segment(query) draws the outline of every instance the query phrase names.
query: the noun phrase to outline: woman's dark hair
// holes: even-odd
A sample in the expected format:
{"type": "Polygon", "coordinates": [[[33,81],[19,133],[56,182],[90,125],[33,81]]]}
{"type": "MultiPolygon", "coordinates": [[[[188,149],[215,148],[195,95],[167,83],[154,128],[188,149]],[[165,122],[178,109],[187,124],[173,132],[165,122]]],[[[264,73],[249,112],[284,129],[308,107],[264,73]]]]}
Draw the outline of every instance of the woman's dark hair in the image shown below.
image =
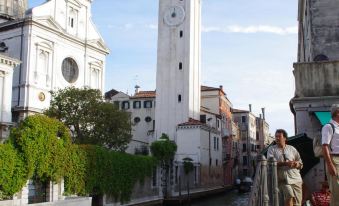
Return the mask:
{"type": "Polygon", "coordinates": [[[280,133],[284,134],[283,135],[283,137],[287,138],[288,136],[287,132],[283,129],[277,129],[275,133],[275,134],[280,133]]]}

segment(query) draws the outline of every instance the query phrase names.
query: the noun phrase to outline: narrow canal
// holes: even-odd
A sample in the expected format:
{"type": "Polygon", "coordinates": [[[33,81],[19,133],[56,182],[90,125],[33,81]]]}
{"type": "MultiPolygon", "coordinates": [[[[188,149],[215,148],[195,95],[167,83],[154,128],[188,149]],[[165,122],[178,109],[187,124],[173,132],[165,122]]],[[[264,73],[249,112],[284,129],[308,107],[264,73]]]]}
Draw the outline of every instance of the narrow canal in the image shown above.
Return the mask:
{"type": "Polygon", "coordinates": [[[240,194],[235,190],[228,192],[223,195],[212,196],[211,198],[203,199],[192,203],[191,206],[244,206],[248,205],[248,203],[249,193],[244,194],[240,194]]]}

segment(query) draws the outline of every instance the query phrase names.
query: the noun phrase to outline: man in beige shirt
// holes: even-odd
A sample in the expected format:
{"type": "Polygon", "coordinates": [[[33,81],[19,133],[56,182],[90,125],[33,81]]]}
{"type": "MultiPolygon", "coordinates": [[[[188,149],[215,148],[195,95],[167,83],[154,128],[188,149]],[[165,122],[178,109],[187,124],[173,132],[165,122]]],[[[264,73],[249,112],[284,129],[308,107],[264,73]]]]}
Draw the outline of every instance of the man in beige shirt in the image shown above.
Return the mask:
{"type": "Polygon", "coordinates": [[[300,170],[303,165],[302,161],[298,152],[294,147],[286,144],[287,138],[287,132],[282,129],[278,129],[275,134],[276,145],[270,147],[267,154],[268,158],[273,156],[277,161],[278,171],[277,169],[278,177],[278,182],[279,190],[283,193],[285,206],[301,206],[302,198],[302,179],[300,174],[300,170]]]}
{"type": "Polygon", "coordinates": [[[331,109],[331,113],[332,119],[329,124],[325,125],[322,130],[322,137],[323,153],[326,164],[327,172],[327,177],[330,190],[331,194],[331,199],[330,206],[339,206],[339,149],[339,105],[332,105],[331,109]]]}

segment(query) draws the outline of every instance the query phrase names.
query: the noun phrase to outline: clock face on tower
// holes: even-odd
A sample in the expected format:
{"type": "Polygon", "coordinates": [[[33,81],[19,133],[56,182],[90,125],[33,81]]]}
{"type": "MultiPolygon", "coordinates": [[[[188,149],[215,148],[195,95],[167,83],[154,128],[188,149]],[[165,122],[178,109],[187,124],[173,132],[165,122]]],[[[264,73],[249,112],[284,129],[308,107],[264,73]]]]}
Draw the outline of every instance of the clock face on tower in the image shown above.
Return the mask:
{"type": "Polygon", "coordinates": [[[180,6],[173,6],[169,8],[165,11],[164,18],[164,22],[169,26],[176,26],[180,24],[184,21],[185,16],[185,12],[183,8],[180,6]]]}

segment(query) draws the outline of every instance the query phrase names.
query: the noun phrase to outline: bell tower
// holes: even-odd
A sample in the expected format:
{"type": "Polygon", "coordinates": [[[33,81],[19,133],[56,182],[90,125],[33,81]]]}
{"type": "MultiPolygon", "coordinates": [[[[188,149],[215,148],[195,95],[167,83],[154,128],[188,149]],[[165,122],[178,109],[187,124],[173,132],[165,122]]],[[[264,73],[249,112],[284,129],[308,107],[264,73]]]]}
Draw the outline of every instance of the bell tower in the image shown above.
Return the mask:
{"type": "Polygon", "coordinates": [[[27,0],[0,0],[0,17],[1,21],[14,19],[23,18],[28,5],[27,0]]]}
{"type": "Polygon", "coordinates": [[[201,61],[201,0],[159,0],[158,44],[157,57],[156,92],[156,107],[155,112],[156,138],[160,137],[162,133],[166,133],[172,140],[176,138],[176,129],[177,125],[189,121],[190,118],[196,119],[200,119],[200,109],[201,61]]]}

